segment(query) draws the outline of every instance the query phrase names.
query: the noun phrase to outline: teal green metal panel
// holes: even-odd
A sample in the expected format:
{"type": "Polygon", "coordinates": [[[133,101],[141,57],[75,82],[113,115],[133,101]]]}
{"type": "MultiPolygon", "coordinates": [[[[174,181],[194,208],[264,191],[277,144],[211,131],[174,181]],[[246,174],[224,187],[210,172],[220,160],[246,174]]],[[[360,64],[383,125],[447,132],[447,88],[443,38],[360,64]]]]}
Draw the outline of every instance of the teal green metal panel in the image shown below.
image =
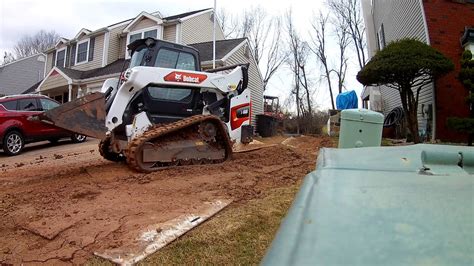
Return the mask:
{"type": "Polygon", "coordinates": [[[404,147],[395,147],[347,149],[323,149],[319,156],[317,170],[306,176],[301,188],[271,247],[263,261],[262,265],[474,265],[474,172],[469,172],[474,166],[473,148],[435,145],[417,145],[404,147]],[[439,171],[446,167],[456,167],[456,171],[439,171]],[[452,155],[460,155],[463,159],[459,161],[453,159],[452,155]],[[446,161],[438,159],[446,155],[442,153],[450,154],[446,161]]]}
{"type": "Polygon", "coordinates": [[[364,109],[350,109],[341,111],[341,123],[339,139],[339,148],[373,147],[382,145],[381,144],[382,133],[384,116],[380,113],[364,109]]]}

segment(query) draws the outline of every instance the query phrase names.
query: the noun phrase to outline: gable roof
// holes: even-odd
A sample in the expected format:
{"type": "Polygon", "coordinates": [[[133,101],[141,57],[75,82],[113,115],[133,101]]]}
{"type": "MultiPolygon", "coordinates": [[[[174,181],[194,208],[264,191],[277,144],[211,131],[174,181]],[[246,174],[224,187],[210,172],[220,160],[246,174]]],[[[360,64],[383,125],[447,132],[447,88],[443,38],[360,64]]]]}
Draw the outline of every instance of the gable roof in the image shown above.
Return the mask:
{"type": "MultiPolygon", "coordinates": [[[[231,39],[223,40],[216,41],[216,60],[220,60],[222,59],[243,42],[246,41],[246,38],[239,38],[235,39],[231,39]]],[[[211,61],[213,58],[213,43],[211,40],[210,42],[206,42],[190,44],[190,46],[196,48],[200,54],[201,62],[207,61],[211,61]]]]}
{"type": "Polygon", "coordinates": [[[205,11],[213,9],[211,8],[207,8],[205,9],[204,9],[193,11],[188,12],[175,15],[171,16],[169,16],[162,19],[166,20],[172,20],[184,18],[189,16],[205,11]]]}
{"type": "Polygon", "coordinates": [[[130,32],[130,29],[143,18],[147,18],[154,21],[158,24],[162,23],[162,20],[159,18],[155,16],[144,11],[143,11],[133,19],[126,27],[123,31],[124,32],[130,32]]]}

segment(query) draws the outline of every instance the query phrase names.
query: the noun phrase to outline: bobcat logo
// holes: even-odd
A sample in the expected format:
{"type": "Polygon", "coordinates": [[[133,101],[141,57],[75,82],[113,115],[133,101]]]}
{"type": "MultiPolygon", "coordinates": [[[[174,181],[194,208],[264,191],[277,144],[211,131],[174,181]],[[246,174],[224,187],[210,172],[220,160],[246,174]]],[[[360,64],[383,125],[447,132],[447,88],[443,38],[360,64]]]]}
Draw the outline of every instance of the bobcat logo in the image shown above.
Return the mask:
{"type": "Polygon", "coordinates": [[[182,77],[182,74],[179,74],[175,73],[175,80],[177,81],[181,81],[182,77]]]}

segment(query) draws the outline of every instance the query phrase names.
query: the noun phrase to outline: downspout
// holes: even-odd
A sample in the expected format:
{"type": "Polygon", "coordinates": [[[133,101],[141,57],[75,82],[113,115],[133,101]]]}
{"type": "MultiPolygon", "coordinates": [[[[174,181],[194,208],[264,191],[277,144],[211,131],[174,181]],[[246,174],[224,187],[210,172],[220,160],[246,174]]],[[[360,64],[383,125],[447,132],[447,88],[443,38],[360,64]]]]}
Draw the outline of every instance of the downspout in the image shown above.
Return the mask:
{"type": "MultiPolygon", "coordinates": [[[[433,80],[432,85],[432,99],[433,97],[432,104],[432,136],[431,140],[434,141],[436,140],[437,118],[436,113],[437,108],[436,107],[436,84],[433,80]]],[[[423,3],[423,0],[419,0],[422,15],[423,21],[426,37],[426,44],[431,45],[430,43],[429,30],[428,28],[426,16],[423,3]]]]}

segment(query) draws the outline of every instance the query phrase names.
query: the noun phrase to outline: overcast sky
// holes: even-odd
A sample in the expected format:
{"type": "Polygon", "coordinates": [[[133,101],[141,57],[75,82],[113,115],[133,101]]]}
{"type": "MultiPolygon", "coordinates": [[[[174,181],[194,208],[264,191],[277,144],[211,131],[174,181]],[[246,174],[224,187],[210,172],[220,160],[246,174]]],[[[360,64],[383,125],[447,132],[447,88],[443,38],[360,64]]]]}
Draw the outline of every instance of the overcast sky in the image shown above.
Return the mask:
{"type": "MultiPolygon", "coordinates": [[[[156,0],[152,1],[144,0],[133,1],[111,0],[44,0],[40,1],[26,0],[0,0],[0,54],[3,58],[4,51],[11,51],[16,41],[24,35],[33,34],[42,29],[47,30],[54,30],[67,39],[73,38],[82,27],[93,30],[124,20],[134,17],[142,11],[152,12],[159,11],[165,16],[177,14],[199,9],[213,7],[213,0],[198,1],[172,0],[156,0]]],[[[302,37],[309,39],[310,23],[313,13],[325,8],[322,0],[295,0],[291,1],[283,0],[217,0],[217,9],[224,8],[230,13],[237,14],[246,8],[259,5],[264,8],[271,14],[282,14],[291,7],[293,11],[295,22],[302,37]]],[[[288,95],[291,84],[291,80],[287,69],[282,69],[272,80],[269,88],[266,93],[284,98],[288,95]]],[[[330,107],[329,96],[326,87],[324,83],[318,86],[314,99],[321,109],[330,107]]],[[[355,89],[359,95],[362,87],[355,79],[357,68],[356,61],[352,60],[347,78],[347,86],[350,90],[355,89]]],[[[312,64],[310,68],[315,81],[318,75],[318,66],[312,64]]]]}

